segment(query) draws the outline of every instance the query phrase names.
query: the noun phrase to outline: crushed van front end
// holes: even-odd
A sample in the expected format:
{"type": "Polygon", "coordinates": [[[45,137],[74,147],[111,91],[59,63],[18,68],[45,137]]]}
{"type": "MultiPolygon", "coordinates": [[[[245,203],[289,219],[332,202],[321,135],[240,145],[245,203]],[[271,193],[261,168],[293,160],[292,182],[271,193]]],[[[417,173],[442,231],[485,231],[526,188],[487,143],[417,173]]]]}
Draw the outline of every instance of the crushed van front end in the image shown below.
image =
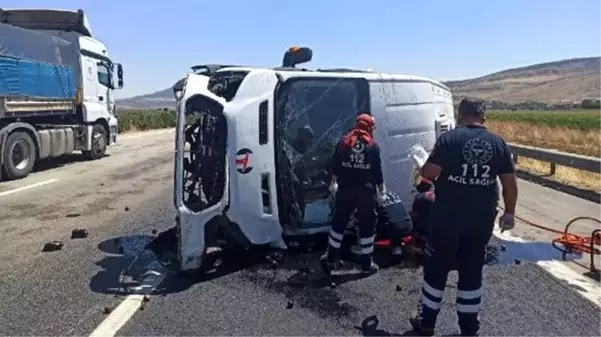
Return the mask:
{"type": "Polygon", "coordinates": [[[227,178],[228,174],[227,151],[227,120],[223,113],[223,105],[219,97],[200,94],[197,89],[207,88],[208,76],[190,75],[186,80],[181,98],[178,103],[177,112],[174,194],[174,201],[177,212],[177,223],[178,253],[181,270],[200,269],[206,248],[207,224],[222,215],[228,203],[227,178]]]}

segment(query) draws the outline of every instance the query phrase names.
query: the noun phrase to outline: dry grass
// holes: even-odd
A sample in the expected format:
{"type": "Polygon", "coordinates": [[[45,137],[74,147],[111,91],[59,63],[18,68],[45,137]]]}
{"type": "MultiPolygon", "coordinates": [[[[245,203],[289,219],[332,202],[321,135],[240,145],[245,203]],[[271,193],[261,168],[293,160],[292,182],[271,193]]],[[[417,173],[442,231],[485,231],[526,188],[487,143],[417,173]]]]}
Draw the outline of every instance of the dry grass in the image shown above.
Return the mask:
{"type": "MultiPolygon", "coordinates": [[[[540,125],[534,125],[529,123],[488,121],[487,125],[494,132],[500,135],[509,142],[557,150],[590,156],[599,157],[601,152],[601,132],[597,130],[580,130],[540,125]]],[[[601,174],[587,172],[567,167],[557,166],[556,173],[552,178],[560,182],[570,185],[596,191],[601,191],[601,174]]],[[[518,167],[533,174],[547,175],[551,172],[549,163],[519,157],[518,167]]]]}

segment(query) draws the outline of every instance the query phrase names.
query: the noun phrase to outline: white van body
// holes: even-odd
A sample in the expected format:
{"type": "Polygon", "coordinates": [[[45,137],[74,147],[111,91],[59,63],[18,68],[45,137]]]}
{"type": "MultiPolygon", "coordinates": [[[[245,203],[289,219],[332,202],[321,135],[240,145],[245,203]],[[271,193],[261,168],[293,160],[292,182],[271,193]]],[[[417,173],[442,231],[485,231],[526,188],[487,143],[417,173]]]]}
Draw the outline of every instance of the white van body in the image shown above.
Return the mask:
{"type": "Polygon", "coordinates": [[[274,247],[286,248],[282,235],[304,235],[328,231],[330,224],[328,184],[330,177],[328,167],[334,147],[342,136],[353,126],[356,116],[361,113],[370,113],[376,120],[375,140],[380,144],[385,182],[388,190],[401,196],[408,207],[412,202],[414,166],[407,155],[408,148],[418,143],[430,151],[438,135],[456,126],[450,89],[438,81],[416,76],[384,74],[365,71],[336,70],[309,71],[293,68],[260,68],[232,67],[219,69],[212,77],[189,73],[178,101],[174,200],[178,215],[178,227],[180,270],[200,269],[207,247],[218,245],[215,241],[224,237],[238,244],[259,245],[268,244],[274,247]],[[301,160],[311,181],[302,189],[306,205],[304,216],[299,217],[299,205],[294,186],[295,168],[301,160]],[[293,146],[297,131],[308,124],[314,136],[312,145],[303,157],[293,146]],[[210,81],[218,76],[225,78],[239,78],[228,94],[218,96],[210,81]],[[193,115],[204,120],[193,126],[187,125],[186,119],[193,115]],[[192,145],[185,135],[187,130],[197,135],[192,145]]]}

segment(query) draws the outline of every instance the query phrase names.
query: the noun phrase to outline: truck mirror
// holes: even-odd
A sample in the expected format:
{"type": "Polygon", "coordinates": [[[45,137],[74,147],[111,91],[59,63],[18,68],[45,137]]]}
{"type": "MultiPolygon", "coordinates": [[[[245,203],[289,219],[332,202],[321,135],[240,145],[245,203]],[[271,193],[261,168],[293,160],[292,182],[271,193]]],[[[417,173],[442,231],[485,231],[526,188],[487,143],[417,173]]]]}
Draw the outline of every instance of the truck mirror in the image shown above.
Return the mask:
{"type": "Polygon", "coordinates": [[[123,68],[121,64],[115,64],[115,65],[117,69],[117,88],[115,89],[119,89],[123,88],[124,84],[123,73],[123,68]]]}

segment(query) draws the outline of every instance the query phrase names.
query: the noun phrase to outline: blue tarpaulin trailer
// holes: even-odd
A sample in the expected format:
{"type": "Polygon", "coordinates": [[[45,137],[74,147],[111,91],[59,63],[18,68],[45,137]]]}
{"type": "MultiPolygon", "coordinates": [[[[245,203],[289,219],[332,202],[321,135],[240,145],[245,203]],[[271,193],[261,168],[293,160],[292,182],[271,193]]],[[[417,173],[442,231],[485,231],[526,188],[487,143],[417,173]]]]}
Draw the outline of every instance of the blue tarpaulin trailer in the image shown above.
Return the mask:
{"type": "Polygon", "coordinates": [[[0,97],[42,99],[75,99],[79,79],[79,46],[53,34],[25,29],[7,24],[0,23],[0,97]]]}

